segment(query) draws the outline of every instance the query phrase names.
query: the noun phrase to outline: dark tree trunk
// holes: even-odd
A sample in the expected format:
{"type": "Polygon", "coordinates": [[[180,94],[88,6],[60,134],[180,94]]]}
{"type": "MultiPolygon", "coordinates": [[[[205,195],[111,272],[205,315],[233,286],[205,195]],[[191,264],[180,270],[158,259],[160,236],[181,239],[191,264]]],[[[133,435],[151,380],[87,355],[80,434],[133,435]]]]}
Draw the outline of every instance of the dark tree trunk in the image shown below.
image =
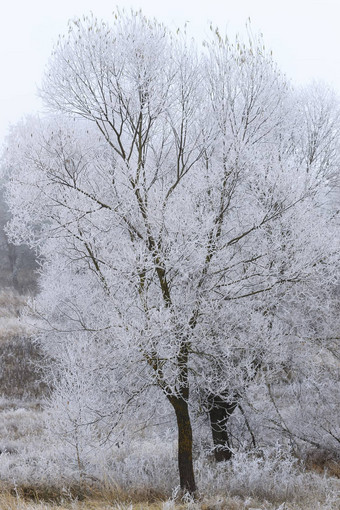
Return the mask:
{"type": "Polygon", "coordinates": [[[170,402],[175,410],[178,428],[178,463],[181,489],[193,495],[196,491],[196,487],[193,466],[192,449],[193,445],[192,430],[188,406],[187,401],[181,398],[175,397],[168,397],[170,402]]]}
{"type": "Polygon", "coordinates": [[[209,414],[210,421],[214,446],[214,453],[216,462],[226,461],[230,459],[232,455],[227,429],[227,424],[230,417],[238,405],[237,401],[228,402],[220,396],[211,395],[209,398],[210,407],[209,414]]]}

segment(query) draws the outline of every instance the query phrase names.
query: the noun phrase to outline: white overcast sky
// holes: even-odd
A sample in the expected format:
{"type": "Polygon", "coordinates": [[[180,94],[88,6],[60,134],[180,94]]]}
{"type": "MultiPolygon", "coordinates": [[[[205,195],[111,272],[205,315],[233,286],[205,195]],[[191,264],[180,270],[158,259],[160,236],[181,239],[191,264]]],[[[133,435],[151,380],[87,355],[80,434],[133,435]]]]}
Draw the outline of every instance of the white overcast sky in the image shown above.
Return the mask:
{"type": "Polygon", "coordinates": [[[242,34],[247,18],[251,17],[251,24],[254,33],[262,31],[267,48],[272,48],[274,56],[280,67],[295,84],[307,84],[313,79],[325,81],[334,87],[340,95],[340,0],[146,0],[56,0],[3,0],[0,10],[0,57],[1,61],[0,100],[0,143],[10,123],[15,123],[25,114],[35,112],[41,108],[36,92],[42,76],[44,68],[58,34],[65,31],[68,19],[91,11],[97,16],[109,20],[116,6],[137,9],[141,8],[146,16],[156,17],[174,29],[188,22],[194,36],[203,38],[208,32],[208,25],[210,21],[232,35],[238,32],[242,34]]]}

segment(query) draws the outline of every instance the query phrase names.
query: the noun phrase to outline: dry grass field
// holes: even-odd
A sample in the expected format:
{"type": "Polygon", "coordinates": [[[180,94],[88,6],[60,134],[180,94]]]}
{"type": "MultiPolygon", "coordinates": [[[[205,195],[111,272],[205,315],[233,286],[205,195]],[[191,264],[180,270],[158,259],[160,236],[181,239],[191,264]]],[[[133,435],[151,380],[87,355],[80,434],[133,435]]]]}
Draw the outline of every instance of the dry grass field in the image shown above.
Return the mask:
{"type": "MultiPolygon", "coordinates": [[[[28,500],[6,493],[0,495],[0,508],[3,510],[191,510],[294,510],[311,510],[322,509],[322,506],[315,506],[313,503],[309,504],[296,504],[284,503],[278,506],[274,505],[251,498],[242,499],[237,497],[226,497],[218,500],[214,499],[187,503],[176,503],[172,501],[158,502],[149,503],[146,501],[138,503],[127,503],[116,501],[110,502],[93,498],[83,501],[72,501],[60,503],[37,502],[28,500]]],[[[339,506],[335,505],[333,510],[337,510],[339,506]]]]}

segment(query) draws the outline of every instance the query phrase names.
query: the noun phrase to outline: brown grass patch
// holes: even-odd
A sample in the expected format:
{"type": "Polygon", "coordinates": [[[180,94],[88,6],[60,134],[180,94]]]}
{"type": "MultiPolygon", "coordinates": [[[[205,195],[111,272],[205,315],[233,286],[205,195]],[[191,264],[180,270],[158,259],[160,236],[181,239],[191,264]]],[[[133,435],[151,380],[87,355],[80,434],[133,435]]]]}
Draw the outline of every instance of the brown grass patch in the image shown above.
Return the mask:
{"type": "MultiPolygon", "coordinates": [[[[152,510],[161,509],[168,496],[151,489],[138,489],[128,492],[119,488],[105,487],[101,488],[83,484],[74,484],[65,488],[41,485],[32,486],[28,485],[22,485],[19,487],[4,487],[3,497],[5,497],[12,501],[12,505],[16,501],[23,505],[27,504],[21,508],[32,508],[26,505],[31,504],[33,508],[38,510],[39,506],[45,504],[47,508],[87,509],[107,509],[115,508],[123,510],[141,510],[145,508],[152,510]]],[[[0,505],[0,509],[3,510],[4,507],[0,505]]],[[[15,509],[20,507],[13,506],[15,509]]]]}
{"type": "Polygon", "coordinates": [[[321,450],[314,450],[308,453],[305,460],[305,465],[307,469],[315,472],[321,475],[325,473],[329,476],[338,478],[340,479],[340,458],[335,458],[328,452],[321,450]]]}

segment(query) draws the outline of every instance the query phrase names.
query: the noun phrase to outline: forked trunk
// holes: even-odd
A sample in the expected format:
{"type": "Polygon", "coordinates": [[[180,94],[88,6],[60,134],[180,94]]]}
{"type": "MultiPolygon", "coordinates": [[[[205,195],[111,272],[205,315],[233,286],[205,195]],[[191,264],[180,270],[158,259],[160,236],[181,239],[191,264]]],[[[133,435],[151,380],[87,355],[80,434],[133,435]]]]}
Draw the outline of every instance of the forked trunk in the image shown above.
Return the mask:
{"type": "Polygon", "coordinates": [[[210,405],[209,415],[214,446],[214,454],[216,462],[226,461],[230,459],[232,455],[227,428],[228,421],[231,415],[237,407],[238,403],[234,401],[228,402],[221,397],[212,395],[209,399],[210,405]]]}
{"type": "Polygon", "coordinates": [[[175,411],[176,415],[178,430],[178,462],[180,481],[180,486],[182,490],[193,494],[196,492],[196,487],[194,475],[192,452],[193,445],[192,430],[188,406],[187,402],[183,398],[171,397],[169,399],[175,411]]]}

